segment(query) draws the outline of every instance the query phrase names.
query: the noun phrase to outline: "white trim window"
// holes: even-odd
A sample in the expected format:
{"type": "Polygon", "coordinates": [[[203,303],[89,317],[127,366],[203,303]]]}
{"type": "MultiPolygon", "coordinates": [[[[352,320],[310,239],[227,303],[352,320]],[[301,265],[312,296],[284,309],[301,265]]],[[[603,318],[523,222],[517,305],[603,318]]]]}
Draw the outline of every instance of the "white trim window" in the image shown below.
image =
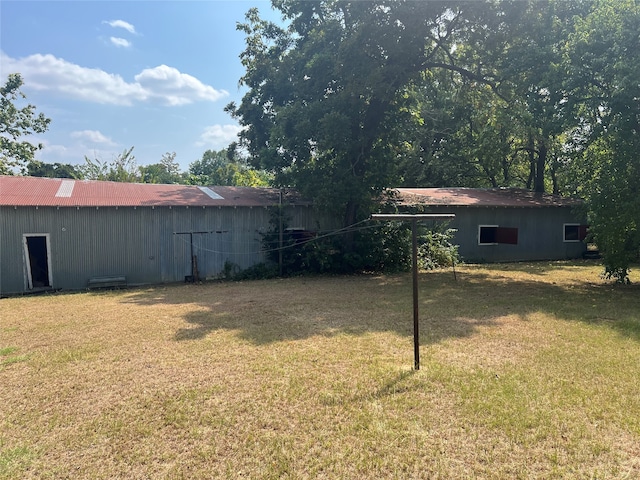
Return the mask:
{"type": "Polygon", "coordinates": [[[478,245],[497,245],[497,233],[498,225],[478,225],[478,245]]]}

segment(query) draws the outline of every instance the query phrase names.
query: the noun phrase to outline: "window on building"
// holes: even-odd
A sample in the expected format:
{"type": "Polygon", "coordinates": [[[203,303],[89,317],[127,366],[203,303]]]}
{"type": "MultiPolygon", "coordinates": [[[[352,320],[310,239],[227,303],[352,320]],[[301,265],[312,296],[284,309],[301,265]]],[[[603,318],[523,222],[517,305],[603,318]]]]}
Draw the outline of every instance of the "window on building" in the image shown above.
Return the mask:
{"type": "Polygon", "coordinates": [[[518,245],[518,228],[502,227],[495,225],[479,225],[478,240],[479,245],[486,245],[505,244],[518,245]]]}
{"type": "Polygon", "coordinates": [[[498,226],[496,225],[479,225],[479,244],[482,245],[496,244],[497,243],[496,239],[496,235],[498,226]]]}
{"type": "Polygon", "coordinates": [[[581,241],[585,239],[587,234],[587,226],[578,224],[564,224],[563,229],[563,238],[564,242],[577,242],[581,241]]]}

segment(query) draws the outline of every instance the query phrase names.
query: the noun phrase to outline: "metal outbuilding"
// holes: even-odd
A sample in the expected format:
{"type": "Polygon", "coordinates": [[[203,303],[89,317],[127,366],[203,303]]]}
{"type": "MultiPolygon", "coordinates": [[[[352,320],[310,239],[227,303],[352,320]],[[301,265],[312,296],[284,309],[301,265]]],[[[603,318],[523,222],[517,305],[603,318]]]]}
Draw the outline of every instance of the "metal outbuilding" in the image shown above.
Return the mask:
{"type": "Polygon", "coordinates": [[[587,227],[584,214],[579,207],[583,204],[580,200],[556,195],[536,193],[530,190],[511,188],[478,189],[474,188],[400,188],[395,190],[395,201],[400,209],[413,208],[425,213],[454,213],[455,217],[448,226],[456,230],[453,242],[459,246],[459,253],[465,262],[490,262],[569,259],[581,258],[587,250],[585,239],[587,227]]]}
{"type": "Polygon", "coordinates": [[[260,232],[268,230],[273,208],[281,204],[292,226],[313,230],[326,227],[316,214],[310,203],[292,192],[283,193],[277,189],[242,187],[206,187],[179,185],[133,184],[113,182],[10,176],[0,176],[0,296],[52,289],[79,290],[100,282],[133,285],[156,284],[183,281],[192,277],[195,271],[199,278],[217,277],[227,263],[243,269],[265,260],[260,232]]]}

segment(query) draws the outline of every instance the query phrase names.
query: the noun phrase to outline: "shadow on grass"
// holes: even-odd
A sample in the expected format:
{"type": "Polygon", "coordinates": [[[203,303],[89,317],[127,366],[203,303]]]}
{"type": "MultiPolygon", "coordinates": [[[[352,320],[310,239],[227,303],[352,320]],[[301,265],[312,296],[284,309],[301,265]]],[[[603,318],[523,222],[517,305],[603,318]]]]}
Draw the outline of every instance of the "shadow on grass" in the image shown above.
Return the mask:
{"type": "Polygon", "coordinates": [[[420,390],[424,388],[420,383],[412,382],[406,382],[417,374],[417,370],[404,370],[396,373],[390,378],[382,383],[379,387],[370,392],[366,391],[352,395],[345,395],[329,396],[320,398],[320,403],[326,406],[347,405],[354,403],[359,403],[364,401],[379,400],[384,398],[420,390]]]}
{"type": "MultiPolygon", "coordinates": [[[[182,316],[188,325],[175,332],[175,341],[197,340],[217,330],[235,331],[240,338],[257,345],[308,338],[314,336],[359,335],[374,332],[393,332],[402,336],[413,336],[413,321],[411,275],[392,276],[319,277],[233,283],[211,283],[200,285],[179,285],[136,292],[127,296],[125,301],[151,305],[159,303],[183,305],[192,304],[196,307],[182,316]]],[[[421,273],[419,297],[421,330],[421,344],[437,343],[447,338],[471,336],[480,327],[496,325],[501,317],[514,314],[524,321],[535,313],[549,314],[561,319],[604,325],[627,337],[640,341],[640,287],[636,285],[625,286],[589,281],[559,284],[534,278],[526,280],[510,278],[503,274],[511,270],[526,269],[524,265],[498,266],[494,276],[491,267],[459,270],[455,281],[451,271],[421,273]]],[[[537,267],[547,273],[551,267],[545,264],[537,267]]]]}

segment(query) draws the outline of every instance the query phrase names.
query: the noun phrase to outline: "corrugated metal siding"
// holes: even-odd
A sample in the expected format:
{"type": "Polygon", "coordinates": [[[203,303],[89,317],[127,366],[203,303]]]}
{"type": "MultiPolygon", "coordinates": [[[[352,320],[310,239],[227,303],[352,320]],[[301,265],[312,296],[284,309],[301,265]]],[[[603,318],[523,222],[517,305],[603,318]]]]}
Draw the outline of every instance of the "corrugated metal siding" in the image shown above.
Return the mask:
{"type": "MultiPolygon", "coordinates": [[[[114,275],[126,275],[129,284],[151,284],[183,281],[185,276],[191,274],[190,245],[189,235],[177,235],[178,232],[208,231],[213,233],[193,234],[193,252],[197,256],[200,278],[218,276],[227,260],[244,269],[264,259],[259,231],[265,231],[269,228],[270,210],[263,207],[170,207],[102,207],[98,208],[40,207],[0,207],[2,219],[2,233],[0,239],[0,295],[6,295],[28,291],[25,274],[27,264],[24,257],[22,239],[25,233],[50,234],[52,287],[56,289],[85,289],[90,277],[114,275]]],[[[311,207],[286,207],[292,223],[313,229],[320,222],[311,207]]],[[[325,220],[325,228],[331,228],[325,220]]]]}
{"type": "Polygon", "coordinates": [[[580,258],[586,250],[586,244],[582,242],[564,242],[564,223],[585,223],[585,219],[575,213],[571,207],[529,208],[474,208],[447,206],[445,207],[428,207],[429,213],[453,213],[457,216],[450,222],[450,227],[457,229],[454,241],[459,246],[459,251],[465,262],[489,262],[543,260],[556,260],[580,258]],[[478,245],[478,231],[479,225],[495,225],[518,229],[518,245],[501,244],[491,245],[478,245]]]}

